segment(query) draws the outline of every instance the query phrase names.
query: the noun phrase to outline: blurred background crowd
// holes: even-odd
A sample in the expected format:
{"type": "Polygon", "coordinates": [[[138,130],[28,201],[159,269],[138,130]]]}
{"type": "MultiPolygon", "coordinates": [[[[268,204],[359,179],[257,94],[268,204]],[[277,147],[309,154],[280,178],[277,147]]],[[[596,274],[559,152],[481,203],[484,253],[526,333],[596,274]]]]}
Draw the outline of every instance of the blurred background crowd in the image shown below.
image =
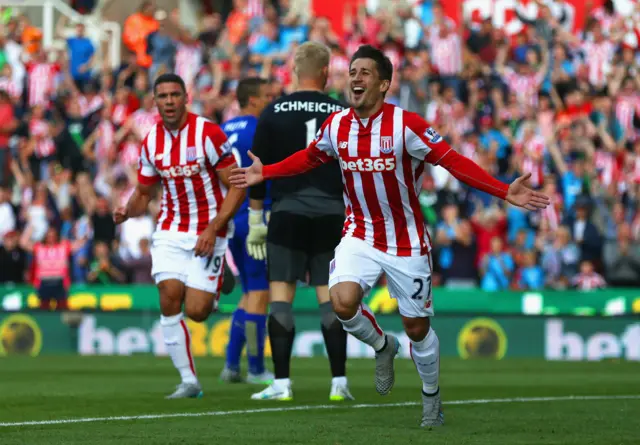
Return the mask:
{"type": "MultiPolygon", "coordinates": [[[[177,11],[160,11],[152,1],[146,1],[123,23],[122,40],[125,49],[119,69],[98,51],[82,25],[59,20],[56,30],[66,47],[44,48],[41,31],[16,9],[0,8],[0,282],[29,283],[31,252],[38,243],[60,243],[69,255],[70,280],[75,283],[151,283],[149,245],[159,201],[153,201],[149,215],[131,219],[116,230],[110,211],[127,200],[135,185],[139,143],[157,117],[150,86],[162,72],[176,72],[187,81],[191,110],[220,123],[240,113],[233,89],[243,76],[257,75],[268,78],[275,98],[295,88],[291,65],[295,47],[308,39],[323,42],[333,51],[327,93],[345,101],[350,56],[360,44],[381,46],[396,67],[387,101],[423,115],[455,148],[507,183],[524,172],[532,172],[531,183],[553,197],[553,206],[540,213],[525,213],[462,185],[439,166],[427,170],[420,199],[434,242],[434,285],[491,290],[566,288],[640,287],[640,213],[637,208],[640,189],[640,57],[636,27],[640,24],[640,9],[622,17],[611,0],[596,8],[588,1],[585,25],[577,32],[569,25],[564,1],[536,1],[536,12],[515,8],[523,31],[508,36],[489,19],[453,20],[439,3],[432,1],[381,0],[345,9],[343,32],[337,33],[327,18],[313,16],[306,0],[234,0],[229,11],[210,10],[202,17],[198,33],[183,29],[177,11]]],[[[71,2],[79,12],[91,12],[94,1],[71,2]]]]}

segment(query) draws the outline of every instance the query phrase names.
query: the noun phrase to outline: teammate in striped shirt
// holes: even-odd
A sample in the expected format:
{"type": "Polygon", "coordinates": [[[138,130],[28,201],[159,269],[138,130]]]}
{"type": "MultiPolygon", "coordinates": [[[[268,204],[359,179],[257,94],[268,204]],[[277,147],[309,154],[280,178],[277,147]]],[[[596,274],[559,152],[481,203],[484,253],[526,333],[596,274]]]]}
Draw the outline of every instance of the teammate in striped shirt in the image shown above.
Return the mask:
{"type": "Polygon", "coordinates": [[[232,232],[232,217],[245,199],[245,193],[229,186],[230,169],[236,165],[226,136],[219,126],[201,117],[186,111],[186,89],[183,80],[175,74],[165,74],[158,77],[154,85],[154,96],[162,121],[154,125],[142,143],[139,162],[137,187],[126,206],[114,210],[114,220],[118,225],[131,217],[144,215],[154,194],[154,185],[160,182],[163,190],[162,207],[153,239],[152,253],[152,274],[158,286],[160,297],[162,331],[168,352],[182,379],[176,391],[167,398],[201,397],[202,393],[197,377],[190,348],[189,332],[182,313],[183,304],[188,317],[197,322],[203,322],[216,307],[222,283],[227,239],[232,232]]]}
{"type": "Polygon", "coordinates": [[[530,174],[524,175],[508,185],[496,180],[472,161],[453,150],[434,129],[418,115],[383,102],[392,79],[392,64],[381,51],[370,46],[361,46],[352,58],[349,71],[351,108],[332,114],[321,127],[315,139],[307,148],[276,164],[264,166],[256,156],[251,167],[234,169],[230,182],[240,188],[256,184],[267,179],[296,175],[333,160],[338,160],[342,170],[347,217],[344,225],[343,236],[330,266],[330,291],[332,304],[346,331],[376,350],[376,390],[383,395],[389,393],[395,381],[393,363],[399,347],[399,340],[394,336],[383,332],[371,311],[362,301],[364,295],[376,282],[384,271],[387,277],[390,295],[397,299],[405,330],[411,342],[410,352],[422,381],[423,411],[421,425],[427,427],[440,425],[444,422],[439,393],[439,339],[429,323],[433,312],[431,289],[431,245],[418,199],[425,163],[443,166],[461,182],[506,200],[514,205],[531,210],[546,208],[550,198],[525,186],[530,174]]]}

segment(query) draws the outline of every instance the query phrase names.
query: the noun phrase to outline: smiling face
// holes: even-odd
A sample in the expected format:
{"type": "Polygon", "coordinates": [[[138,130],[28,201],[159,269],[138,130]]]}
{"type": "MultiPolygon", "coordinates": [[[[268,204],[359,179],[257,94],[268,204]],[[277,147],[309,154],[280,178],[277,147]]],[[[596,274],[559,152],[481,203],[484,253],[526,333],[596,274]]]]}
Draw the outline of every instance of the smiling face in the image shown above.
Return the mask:
{"type": "Polygon", "coordinates": [[[156,105],[165,125],[171,129],[178,129],[186,115],[186,95],[180,84],[172,82],[167,82],[157,85],[154,96],[156,105]]]}
{"type": "Polygon", "coordinates": [[[349,95],[350,103],[360,117],[368,117],[376,111],[382,104],[384,100],[384,93],[389,90],[390,80],[381,80],[375,61],[369,58],[360,58],[353,61],[350,67],[349,76],[350,86],[349,95]]]}

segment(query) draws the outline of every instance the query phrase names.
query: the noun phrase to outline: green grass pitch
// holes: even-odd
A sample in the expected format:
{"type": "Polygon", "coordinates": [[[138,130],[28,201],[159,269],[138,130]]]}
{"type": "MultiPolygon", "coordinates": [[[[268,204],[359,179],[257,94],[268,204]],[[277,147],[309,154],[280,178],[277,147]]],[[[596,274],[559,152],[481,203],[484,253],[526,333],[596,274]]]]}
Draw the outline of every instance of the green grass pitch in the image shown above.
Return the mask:
{"type": "Polygon", "coordinates": [[[197,360],[198,372],[205,391],[203,399],[167,401],[163,398],[177,383],[178,377],[168,358],[144,356],[122,357],[69,357],[5,358],[0,360],[0,445],[77,444],[157,445],[189,444],[321,445],[430,444],[461,444],[513,445],[526,444],[599,445],[640,444],[640,363],[622,362],[579,363],[547,362],[533,360],[473,361],[443,359],[441,366],[441,383],[446,425],[433,431],[418,428],[421,406],[369,406],[358,408],[352,405],[389,405],[420,401],[420,383],[411,360],[396,360],[396,385],[391,394],[383,397],[376,394],[373,383],[374,360],[349,360],[348,377],[356,402],[336,403],[328,401],[330,379],[327,362],[323,359],[292,359],[294,402],[251,401],[248,396],[262,387],[246,385],[225,385],[216,381],[223,361],[210,358],[197,360]],[[519,401],[481,404],[470,402],[479,399],[559,397],[564,396],[602,396],[586,400],[519,401]],[[200,416],[115,420],[104,419],[113,416],[165,415],[183,413],[210,413],[200,416]],[[53,424],[11,425],[22,422],[82,418],[97,418],[90,422],[53,424]],[[305,408],[288,411],[242,412],[263,408],[289,409],[297,406],[305,408]],[[638,398],[614,399],[616,395],[638,396],[638,398]]]}

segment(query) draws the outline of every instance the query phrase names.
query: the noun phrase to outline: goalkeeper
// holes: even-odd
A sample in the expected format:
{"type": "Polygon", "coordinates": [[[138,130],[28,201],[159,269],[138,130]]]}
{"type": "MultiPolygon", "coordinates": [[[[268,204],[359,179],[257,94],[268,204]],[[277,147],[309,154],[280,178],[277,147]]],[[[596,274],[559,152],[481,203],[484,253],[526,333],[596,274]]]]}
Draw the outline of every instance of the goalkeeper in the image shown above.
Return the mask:
{"type": "MultiPolygon", "coordinates": [[[[260,210],[267,193],[263,184],[250,188],[251,219],[247,241],[247,251],[262,259],[266,249],[270,295],[270,312],[267,323],[275,376],[274,383],[251,398],[261,400],[290,400],[292,396],[290,373],[290,361],[295,335],[295,326],[292,306],[297,283],[304,282],[315,288],[321,316],[321,327],[329,359],[332,378],[329,399],[338,401],[352,398],[349,392],[345,375],[347,335],[332,309],[328,292],[329,264],[340,241],[345,212],[342,190],[341,170],[336,162],[318,168],[306,174],[272,181],[269,194],[273,200],[266,238],[260,210]]],[[[327,81],[330,52],[322,44],[308,42],[297,48],[294,58],[294,69],[297,80],[297,91],[280,98],[265,108],[259,119],[251,150],[267,164],[275,163],[306,147],[314,139],[322,124],[330,115],[343,109],[342,104],[323,93],[327,81]]]]}

